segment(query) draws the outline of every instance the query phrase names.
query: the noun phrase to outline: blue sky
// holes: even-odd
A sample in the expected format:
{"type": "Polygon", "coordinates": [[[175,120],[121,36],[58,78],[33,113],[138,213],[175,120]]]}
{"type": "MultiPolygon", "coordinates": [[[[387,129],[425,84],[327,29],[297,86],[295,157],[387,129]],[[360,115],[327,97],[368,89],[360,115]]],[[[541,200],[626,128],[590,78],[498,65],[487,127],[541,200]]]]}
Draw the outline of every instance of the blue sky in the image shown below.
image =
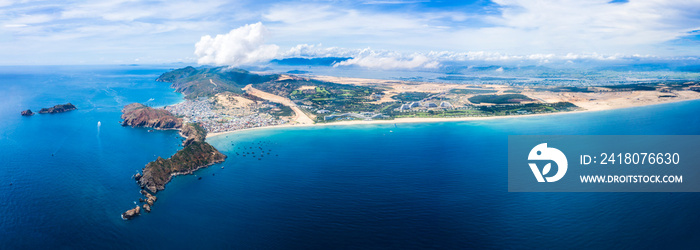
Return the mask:
{"type": "Polygon", "coordinates": [[[0,0],[0,64],[86,64],[198,62],[205,64],[232,65],[263,63],[271,58],[329,56],[349,56],[357,58],[345,64],[369,67],[392,68],[436,67],[444,60],[534,60],[545,61],[586,59],[609,60],[624,58],[663,58],[696,57],[700,54],[700,0],[678,1],[645,0],[615,1],[581,1],[573,0],[551,1],[526,0],[460,1],[380,0],[352,1],[239,1],[207,0],[194,2],[177,0],[165,1],[112,0],[108,1],[64,1],[0,0]]]}

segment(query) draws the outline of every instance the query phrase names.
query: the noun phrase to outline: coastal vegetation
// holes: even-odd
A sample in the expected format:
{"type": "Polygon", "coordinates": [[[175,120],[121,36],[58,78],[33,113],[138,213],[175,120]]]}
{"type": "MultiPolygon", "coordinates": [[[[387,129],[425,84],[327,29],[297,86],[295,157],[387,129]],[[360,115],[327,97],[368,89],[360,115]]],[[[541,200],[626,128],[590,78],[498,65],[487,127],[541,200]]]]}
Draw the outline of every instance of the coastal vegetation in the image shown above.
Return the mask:
{"type": "Polygon", "coordinates": [[[420,101],[430,96],[430,93],[422,92],[405,92],[392,96],[392,99],[394,99],[398,101],[405,102],[420,101]]]}
{"type": "Polygon", "coordinates": [[[610,89],[614,91],[652,91],[656,90],[656,86],[651,86],[648,84],[622,84],[622,85],[602,86],[602,87],[610,89]]]}
{"type": "Polygon", "coordinates": [[[485,114],[495,115],[497,116],[526,114],[545,113],[562,112],[575,110],[579,107],[569,102],[558,102],[556,103],[530,103],[518,105],[501,105],[481,106],[477,109],[485,114]]]}
{"type": "Polygon", "coordinates": [[[475,104],[485,103],[500,104],[515,104],[527,101],[532,101],[532,99],[522,94],[504,94],[500,95],[478,95],[468,98],[469,101],[475,104]]]}
{"type": "MultiPolygon", "coordinates": [[[[296,77],[292,77],[287,79],[267,82],[258,85],[254,85],[256,89],[288,98],[302,107],[309,111],[313,111],[324,110],[337,113],[356,112],[360,111],[365,112],[377,112],[383,108],[383,105],[374,104],[372,101],[383,94],[382,90],[370,87],[334,83],[325,81],[313,80],[296,77]]],[[[323,120],[321,115],[317,120],[318,122],[323,120]]]]}

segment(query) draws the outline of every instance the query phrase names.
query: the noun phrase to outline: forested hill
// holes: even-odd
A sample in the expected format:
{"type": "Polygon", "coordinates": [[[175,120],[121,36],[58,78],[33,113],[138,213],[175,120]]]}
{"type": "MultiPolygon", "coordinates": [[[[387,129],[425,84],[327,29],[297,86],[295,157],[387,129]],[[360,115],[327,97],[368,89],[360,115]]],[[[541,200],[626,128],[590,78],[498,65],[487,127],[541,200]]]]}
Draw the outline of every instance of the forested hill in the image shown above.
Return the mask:
{"type": "Polygon", "coordinates": [[[195,99],[199,97],[206,97],[215,95],[215,94],[227,91],[235,93],[241,93],[243,87],[249,84],[256,84],[270,81],[278,79],[279,75],[275,74],[265,75],[251,73],[245,70],[226,67],[202,68],[196,68],[189,66],[184,68],[178,69],[163,74],[155,80],[158,81],[171,83],[171,87],[177,92],[183,93],[187,99],[195,99]]]}

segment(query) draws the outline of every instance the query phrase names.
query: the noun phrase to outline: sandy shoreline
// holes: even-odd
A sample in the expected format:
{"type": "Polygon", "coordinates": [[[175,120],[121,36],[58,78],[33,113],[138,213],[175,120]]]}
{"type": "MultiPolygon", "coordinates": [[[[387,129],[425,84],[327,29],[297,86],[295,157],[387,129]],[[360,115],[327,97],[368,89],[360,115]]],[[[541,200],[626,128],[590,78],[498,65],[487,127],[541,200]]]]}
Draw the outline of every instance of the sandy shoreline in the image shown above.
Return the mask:
{"type": "Polygon", "coordinates": [[[328,126],[339,126],[360,125],[381,124],[404,123],[425,123],[448,122],[473,121],[503,119],[546,116],[553,115],[559,115],[574,114],[612,110],[631,108],[650,106],[698,100],[700,99],[689,99],[685,100],[678,100],[642,105],[613,107],[606,109],[584,110],[565,112],[535,114],[517,115],[497,116],[475,117],[441,118],[400,118],[392,120],[351,121],[344,121],[328,123],[304,124],[291,124],[271,126],[257,127],[224,132],[212,133],[207,134],[207,138],[257,130],[274,129],[279,129],[301,127],[328,126]]]}

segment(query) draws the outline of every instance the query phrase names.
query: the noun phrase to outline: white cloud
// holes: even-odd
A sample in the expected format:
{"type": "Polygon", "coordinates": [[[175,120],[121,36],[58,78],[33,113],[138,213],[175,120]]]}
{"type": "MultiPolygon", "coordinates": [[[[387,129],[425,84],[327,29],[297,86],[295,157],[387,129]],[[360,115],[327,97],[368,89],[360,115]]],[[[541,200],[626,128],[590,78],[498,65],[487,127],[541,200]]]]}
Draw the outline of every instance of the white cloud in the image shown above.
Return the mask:
{"type": "Polygon", "coordinates": [[[14,4],[14,2],[10,0],[0,0],[0,7],[10,6],[10,5],[14,4]]]}
{"type": "MultiPolygon", "coordinates": [[[[377,67],[428,67],[448,61],[528,60],[542,62],[562,60],[613,60],[629,58],[689,56],[700,56],[697,34],[700,27],[700,0],[632,0],[626,3],[609,4],[609,0],[565,0],[551,1],[507,0],[479,1],[467,8],[453,7],[417,8],[419,0],[307,1],[204,0],[195,2],[183,0],[106,0],[102,1],[66,0],[0,0],[0,63],[74,63],[79,60],[96,63],[99,57],[109,61],[143,58],[142,62],[167,62],[192,55],[192,44],[207,34],[225,34],[233,27],[264,21],[271,34],[262,36],[268,41],[286,49],[276,57],[354,57],[353,64],[377,67]],[[367,47],[372,47],[375,55],[369,53],[367,47]]],[[[228,52],[200,50],[206,60],[217,64],[217,58],[228,52]]],[[[272,54],[270,45],[249,58],[267,58],[272,54]]]]}
{"type": "Polygon", "coordinates": [[[572,0],[549,1],[513,0],[494,0],[495,6],[492,10],[484,13],[471,13],[445,9],[435,10],[378,11],[365,8],[311,4],[276,4],[262,15],[276,35],[275,41],[282,45],[316,42],[351,48],[368,47],[397,50],[409,52],[438,50],[495,52],[512,55],[533,55],[544,56],[552,54],[563,55],[568,53],[583,54],[653,54],[665,56],[682,55],[690,51],[700,53],[697,47],[680,50],[677,46],[665,43],[687,36],[694,30],[700,30],[700,0],[678,1],[648,0],[636,0],[621,4],[610,4],[608,0],[592,0],[588,1],[572,0]]]}
{"type": "Polygon", "coordinates": [[[651,51],[658,53],[661,45],[665,42],[677,39],[700,27],[700,17],[696,13],[700,12],[700,0],[683,1],[637,0],[622,4],[610,4],[608,0],[593,0],[587,1],[571,0],[549,1],[509,0],[493,0],[499,5],[502,12],[499,16],[493,16],[485,19],[495,26],[487,28],[462,31],[461,37],[468,36],[481,41],[474,44],[489,50],[497,48],[509,48],[513,51],[521,50],[533,52],[576,53],[586,52],[631,54],[651,51]],[[494,46],[487,46],[490,41],[494,46]]]}
{"type": "Polygon", "coordinates": [[[351,57],[351,59],[339,62],[333,65],[334,67],[345,66],[358,66],[367,68],[384,69],[403,69],[426,68],[438,68],[439,64],[435,57],[419,53],[414,53],[409,55],[405,55],[399,52],[384,50],[372,50],[371,48],[359,49],[352,49],[337,47],[331,47],[325,48],[320,44],[315,45],[301,44],[291,48],[287,52],[280,53],[280,57],[284,58],[295,57],[310,58],[333,57],[351,57]]]}
{"type": "Polygon", "coordinates": [[[420,53],[416,53],[406,56],[396,52],[378,51],[380,52],[374,51],[368,48],[362,51],[351,59],[339,62],[333,65],[334,67],[343,66],[349,66],[353,65],[367,68],[384,69],[404,69],[427,68],[431,69],[439,67],[439,63],[434,59],[420,53]]]}
{"type": "Polygon", "coordinates": [[[221,6],[223,2],[217,0],[199,1],[195,2],[178,0],[172,1],[166,1],[162,0],[152,1],[116,0],[91,2],[72,5],[68,6],[61,14],[62,18],[66,19],[79,18],[98,18],[110,21],[131,21],[148,18],[149,19],[169,19],[174,20],[194,18],[201,18],[206,16],[221,6]]]}
{"type": "MultiPolygon", "coordinates": [[[[349,57],[353,58],[335,64],[334,67],[345,66],[356,66],[379,69],[407,69],[424,68],[428,69],[437,68],[448,62],[492,62],[496,63],[509,62],[520,62],[541,64],[546,63],[557,63],[569,61],[584,60],[610,61],[615,60],[633,60],[659,58],[655,56],[635,54],[631,55],[620,54],[578,53],[556,54],[552,53],[512,54],[498,52],[478,51],[461,52],[447,51],[433,51],[425,53],[402,53],[397,51],[383,50],[374,50],[370,48],[358,49],[353,49],[337,47],[324,47],[320,44],[315,45],[301,44],[280,53],[278,57],[283,58],[297,57],[308,58],[333,57],[349,57]]],[[[667,57],[665,59],[681,59],[667,57]]]]}
{"type": "Polygon", "coordinates": [[[439,63],[423,55],[418,54],[406,59],[402,58],[382,56],[361,56],[334,64],[334,67],[354,65],[367,68],[388,69],[404,69],[427,68],[438,68],[439,63]]]}
{"type": "Polygon", "coordinates": [[[314,58],[329,57],[352,57],[357,56],[361,53],[366,50],[360,49],[351,49],[336,47],[331,47],[325,48],[320,44],[314,45],[304,44],[300,44],[293,47],[287,51],[280,54],[280,56],[285,58],[290,57],[314,58]]]}
{"type": "Polygon", "coordinates": [[[250,64],[267,61],[275,57],[279,48],[277,45],[272,45],[264,44],[267,30],[263,24],[259,22],[254,24],[249,24],[232,30],[226,34],[220,34],[213,38],[208,35],[201,37],[200,41],[195,44],[195,54],[198,58],[198,64],[207,64],[237,66],[244,64],[250,64]]]}
{"type": "Polygon", "coordinates": [[[297,44],[307,42],[330,42],[344,47],[369,46],[395,47],[407,43],[413,43],[419,41],[412,38],[408,41],[407,37],[422,36],[428,36],[426,32],[441,28],[430,25],[432,19],[441,18],[433,15],[411,14],[406,13],[400,14],[366,11],[338,6],[306,4],[278,4],[271,7],[262,16],[275,36],[275,40],[287,44],[297,44]]]}

